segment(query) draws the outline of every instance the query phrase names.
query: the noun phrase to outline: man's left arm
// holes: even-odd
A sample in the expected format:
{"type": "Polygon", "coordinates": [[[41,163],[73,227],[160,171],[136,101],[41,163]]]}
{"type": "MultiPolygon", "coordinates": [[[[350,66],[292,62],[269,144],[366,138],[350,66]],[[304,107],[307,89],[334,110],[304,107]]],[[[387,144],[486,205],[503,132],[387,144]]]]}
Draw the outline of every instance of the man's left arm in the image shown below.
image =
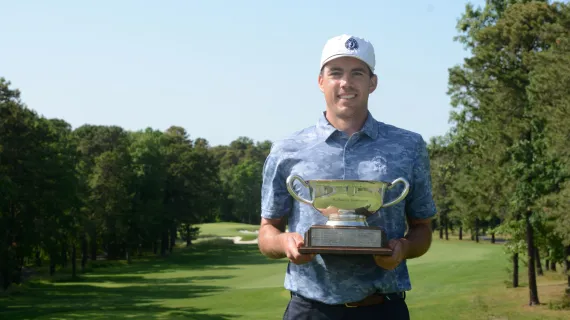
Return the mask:
{"type": "Polygon", "coordinates": [[[419,257],[425,254],[431,245],[432,237],[431,218],[423,219],[416,219],[408,218],[408,225],[409,223],[408,233],[403,238],[390,240],[388,246],[393,250],[391,256],[374,255],[374,260],[378,266],[388,270],[394,270],[402,261],[419,257]]]}
{"type": "Polygon", "coordinates": [[[404,253],[403,259],[411,259],[419,257],[425,254],[430,248],[432,240],[432,235],[431,218],[425,219],[418,219],[408,218],[408,223],[409,227],[408,232],[405,237],[401,239],[404,253]]]}
{"type": "Polygon", "coordinates": [[[432,194],[430,166],[430,162],[426,142],[420,137],[417,145],[411,179],[411,190],[406,198],[405,213],[408,225],[408,231],[403,238],[390,240],[389,246],[393,251],[392,256],[387,257],[377,256],[373,257],[379,266],[386,269],[391,270],[397,267],[403,260],[415,258],[419,257],[425,254],[431,246],[432,236],[431,220],[436,213],[436,209],[432,194]]]}

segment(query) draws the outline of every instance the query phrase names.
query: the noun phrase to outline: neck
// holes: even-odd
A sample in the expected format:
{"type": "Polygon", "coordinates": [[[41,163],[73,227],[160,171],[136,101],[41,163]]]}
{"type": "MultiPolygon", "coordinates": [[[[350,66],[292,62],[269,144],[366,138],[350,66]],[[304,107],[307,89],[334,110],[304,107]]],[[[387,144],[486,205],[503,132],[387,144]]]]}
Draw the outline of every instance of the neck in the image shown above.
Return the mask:
{"type": "Polygon", "coordinates": [[[355,114],[354,116],[346,118],[342,118],[337,116],[330,112],[326,112],[325,116],[328,121],[337,129],[343,132],[350,136],[362,129],[367,118],[368,113],[367,112],[355,114]]]}

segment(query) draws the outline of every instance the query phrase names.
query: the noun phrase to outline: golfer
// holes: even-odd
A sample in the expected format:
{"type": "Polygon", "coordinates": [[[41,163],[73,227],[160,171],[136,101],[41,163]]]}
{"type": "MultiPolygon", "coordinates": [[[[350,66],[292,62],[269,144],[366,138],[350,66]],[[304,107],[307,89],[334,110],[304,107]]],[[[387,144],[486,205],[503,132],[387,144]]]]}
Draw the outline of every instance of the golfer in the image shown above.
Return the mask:
{"type": "MultiPolygon", "coordinates": [[[[287,258],[289,262],[285,276],[284,287],[291,292],[291,298],[285,310],[283,319],[299,320],[360,319],[382,319],[399,320],[410,319],[405,297],[411,286],[406,261],[424,255],[430,247],[432,231],[429,223],[436,212],[431,190],[430,167],[426,144],[419,134],[376,120],[368,109],[368,97],[376,90],[378,78],[375,73],[375,52],[372,44],[364,38],[348,35],[341,35],[329,39],[323,47],[318,78],[318,85],[324,96],[326,107],[314,125],[294,133],[288,137],[274,143],[264,165],[261,204],[262,218],[258,240],[260,251],[267,257],[276,259],[287,258]],[[287,190],[286,179],[294,173],[306,180],[317,179],[376,180],[389,182],[403,176],[411,185],[407,197],[396,205],[381,209],[367,219],[368,225],[382,227],[390,240],[389,245],[394,253],[390,256],[356,255],[316,255],[300,254],[297,249],[304,244],[303,235],[313,225],[325,224],[327,219],[311,206],[294,200],[287,190]],[[286,223],[290,229],[285,232],[286,223]]],[[[403,190],[395,187],[384,194],[387,200],[396,198],[403,190]]],[[[305,198],[309,198],[308,190],[300,185],[295,192],[305,198]]]]}

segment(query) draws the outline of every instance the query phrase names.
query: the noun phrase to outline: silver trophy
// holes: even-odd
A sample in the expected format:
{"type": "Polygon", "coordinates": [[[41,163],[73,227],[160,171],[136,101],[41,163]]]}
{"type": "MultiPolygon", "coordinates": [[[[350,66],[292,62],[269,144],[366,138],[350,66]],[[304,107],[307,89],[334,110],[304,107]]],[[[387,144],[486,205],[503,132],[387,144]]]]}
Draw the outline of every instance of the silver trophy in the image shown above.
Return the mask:
{"type": "Polygon", "coordinates": [[[368,225],[367,218],[382,208],[393,206],[403,200],[409,192],[409,182],[403,178],[398,178],[391,182],[367,180],[336,180],[332,179],[312,180],[305,181],[299,175],[290,175],[286,182],[288,190],[295,200],[313,207],[329,219],[325,225],[312,225],[304,236],[304,246],[298,249],[300,253],[357,254],[391,255],[392,251],[387,245],[389,240],[385,235],[385,231],[378,227],[368,225]],[[398,197],[385,203],[385,192],[400,183],[404,185],[404,189],[398,197]],[[310,199],[306,199],[300,196],[295,192],[293,184],[297,179],[304,187],[309,189],[310,199]]]}

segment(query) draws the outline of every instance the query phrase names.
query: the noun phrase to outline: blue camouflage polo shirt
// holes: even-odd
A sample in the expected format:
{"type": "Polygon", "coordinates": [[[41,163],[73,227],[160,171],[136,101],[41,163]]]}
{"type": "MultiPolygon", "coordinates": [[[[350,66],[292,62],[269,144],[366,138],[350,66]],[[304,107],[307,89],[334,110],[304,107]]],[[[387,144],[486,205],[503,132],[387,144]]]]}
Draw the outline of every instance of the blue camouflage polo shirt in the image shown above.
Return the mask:
{"type": "MultiPolygon", "coordinates": [[[[383,227],[389,239],[403,237],[407,229],[406,216],[423,219],[432,217],[436,212],[431,190],[430,165],[425,141],[419,134],[377,121],[369,114],[362,129],[350,137],[333,127],[326,119],[324,111],[317,124],[299,131],[284,139],[274,143],[264,165],[262,189],[261,214],[264,218],[279,218],[287,216],[289,231],[298,233],[304,236],[309,227],[315,224],[325,224],[328,219],[311,206],[294,200],[287,190],[286,180],[289,175],[296,174],[305,180],[318,179],[354,179],[391,181],[403,176],[410,184],[410,190],[406,198],[394,206],[383,208],[368,218],[368,225],[383,227]]],[[[376,291],[387,293],[411,290],[411,285],[405,260],[394,271],[388,271],[376,265],[371,255],[316,255],[311,262],[301,265],[289,263],[285,276],[284,287],[307,298],[330,304],[337,304],[360,300],[376,291]]],[[[385,202],[393,200],[403,191],[403,184],[398,184],[386,193],[385,202]]],[[[295,191],[304,198],[309,199],[309,190],[296,181],[295,191]]]]}

